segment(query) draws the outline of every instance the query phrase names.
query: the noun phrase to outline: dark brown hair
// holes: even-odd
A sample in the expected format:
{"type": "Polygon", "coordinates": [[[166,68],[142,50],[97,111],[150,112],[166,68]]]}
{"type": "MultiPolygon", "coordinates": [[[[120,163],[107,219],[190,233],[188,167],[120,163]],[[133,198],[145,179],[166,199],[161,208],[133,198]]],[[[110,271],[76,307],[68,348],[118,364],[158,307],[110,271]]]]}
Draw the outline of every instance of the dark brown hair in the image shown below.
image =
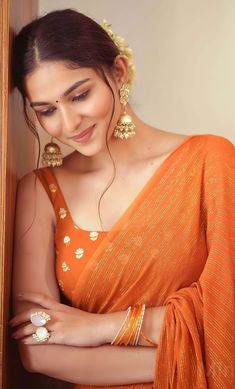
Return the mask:
{"type": "MultiPolygon", "coordinates": [[[[119,50],[107,33],[99,24],[87,16],[72,9],[65,9],[51,12],[35,20],[23,27],[15,39],[13,46],[13,58],[12,63],[13,83],[19,90],[23,99],[23,110],[26,122],[38,141],[39,147],[39,152],[37,166],[38,167],[40,155],[40,142],[38,133],[27,113],[26,101],[25,78],[37,68],[41,63],[51,61],[62,61],[69,68],[87,67],[92,68],[101,76],[111,90],[113,97],[113,109],[109,124],[110,125],[113,115],[115,104],[115,97],[111,86],[106,76],[105,72],[110,73],[116,56],[119,54],[119,50]]],[[[114,176],[110,183],[106,191],[110,186],[114,179],[114,176]]],[[[109,154],[113,163],[114,163],[111,154],[109,154]]],[[[106,136],[106,143],[109,150],[106,136]]]]}
{"type": "Polygon", "coordinates": [[[42,62],[49,61],[64,61],[68,66],[75,67],[90,67],[100,71],[105,68],[107,70],[111,68],[115,58],[119,53],[118,49],[112,40],[103,28],[93,20],[85,15],[71,9],[65,9],[51,12],[35,20],[23,27],[15,39],[13,47],[13,75],[14,85],[18,87],[22,95],[26,95],[24,87],[24,80],[27,75],[34,71],[37,66],[42,62]]]}

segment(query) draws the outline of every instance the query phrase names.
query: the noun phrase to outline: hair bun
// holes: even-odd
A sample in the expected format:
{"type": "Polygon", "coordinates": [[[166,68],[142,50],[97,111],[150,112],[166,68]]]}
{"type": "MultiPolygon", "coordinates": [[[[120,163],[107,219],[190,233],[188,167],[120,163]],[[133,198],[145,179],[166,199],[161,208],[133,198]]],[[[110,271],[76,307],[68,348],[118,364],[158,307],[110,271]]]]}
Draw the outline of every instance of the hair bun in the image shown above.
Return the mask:
{"type": "Polygon", "coordinates": [[[126,57],[128,61],[128,84],[131,85],[134,83],[135,79],[135,67],[134,62],[133,51],[129,46],[125,39],[118,35],[113,32],[111,28],[111,24],[109,24],[104,18],[103,20],[100,24],[100,25],[106,32],[113,41],[117,47],[120,53],[126,57]]]}

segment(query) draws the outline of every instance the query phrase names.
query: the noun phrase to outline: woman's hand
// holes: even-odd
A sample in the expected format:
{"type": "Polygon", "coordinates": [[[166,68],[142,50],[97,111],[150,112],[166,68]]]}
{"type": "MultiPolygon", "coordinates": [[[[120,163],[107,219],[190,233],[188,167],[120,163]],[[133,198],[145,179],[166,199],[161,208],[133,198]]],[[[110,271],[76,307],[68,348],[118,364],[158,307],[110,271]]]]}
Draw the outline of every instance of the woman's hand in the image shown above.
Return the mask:
{"type": "Polygon", "coordinates": [[[84,347],[97,346],[107,343],[104,334],[104,316],[106,315],[86,312],[79,309],[62,304],[52,298],[42,294],[36,293],[25,293],[16,297],[19,300],[33,302],[41,307],[32,308],[15,316],[9,323],[12,327],[21,326],[12,335],[13,339],[20,340],[25,344],[59,344],[84,347]],[[44,325],[50,334],[49,339],[45,342],[40,343],[32,337],[38,327],[32,324],[30,320],[31,314],[42,311],[50,315],[51,319],[44,325]]]}

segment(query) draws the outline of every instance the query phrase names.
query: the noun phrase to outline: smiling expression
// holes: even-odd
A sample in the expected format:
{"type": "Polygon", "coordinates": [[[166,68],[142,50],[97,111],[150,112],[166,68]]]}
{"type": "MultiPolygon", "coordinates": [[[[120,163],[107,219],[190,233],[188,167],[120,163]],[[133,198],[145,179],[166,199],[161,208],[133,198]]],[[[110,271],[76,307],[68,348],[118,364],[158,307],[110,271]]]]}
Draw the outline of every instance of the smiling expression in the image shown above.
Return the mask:
{"type": "Polygon", "coordinates": [[[112,120],[109,127],[109,123],[112,115],[113,103],[113,96],[111,91],[103,79],[97,73],[94,69],[86,68],[69,69],[63,62],[44,62],[26,78],[25,85],[30,105],[34,110],[38,120],[43,129],[51,136],[70,146],[85,155],[93,155],[97,153],[106,146],[105,138],[110,139],[115,125],[120,115],[121,109],[118,96],[118,88],[114,80],[106,74],[115,95],[115,108],[112,120]]]}

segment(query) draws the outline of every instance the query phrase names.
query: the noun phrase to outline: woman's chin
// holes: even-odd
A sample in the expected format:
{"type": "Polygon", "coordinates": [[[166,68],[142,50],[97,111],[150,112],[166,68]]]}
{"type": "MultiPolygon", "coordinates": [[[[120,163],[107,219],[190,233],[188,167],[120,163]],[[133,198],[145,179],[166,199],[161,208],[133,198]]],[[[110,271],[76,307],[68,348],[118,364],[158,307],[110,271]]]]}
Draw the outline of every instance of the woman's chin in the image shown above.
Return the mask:
{"type": "Polygon", "coordinates": [[[97,156],[106,150],[107,150],[106,142],[105,144],[101,144],[97,142],[93,142],[91,143],[86,145],[86,147],[75,146],[74,149],[80,153],[82,155],[86,157],[95,157],[97,156]]]}

